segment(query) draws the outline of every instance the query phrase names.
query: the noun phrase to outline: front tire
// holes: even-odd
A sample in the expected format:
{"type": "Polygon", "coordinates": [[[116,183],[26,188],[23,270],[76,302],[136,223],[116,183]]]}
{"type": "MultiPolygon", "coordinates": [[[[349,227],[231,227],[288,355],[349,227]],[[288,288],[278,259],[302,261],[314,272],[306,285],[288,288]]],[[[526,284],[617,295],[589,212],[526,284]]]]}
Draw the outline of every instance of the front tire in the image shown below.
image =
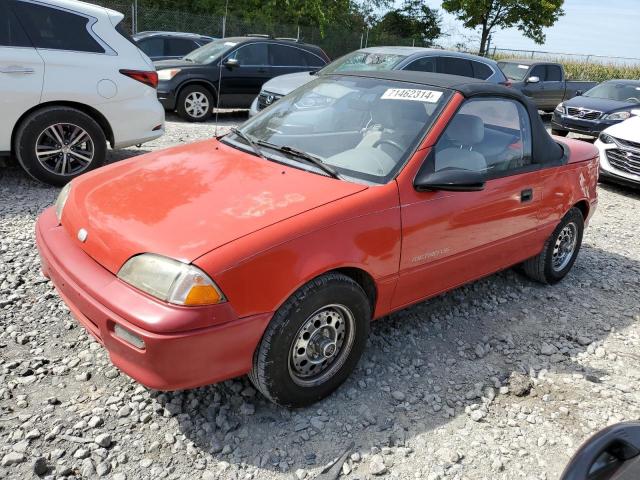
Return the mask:
{"type": "Polygon", "coordinates": [[[24,170],[36,180],[56,186],[62,186],[79,175],[103,165],[105,161],[107,146],[104,132],[98,123],[84,112],[68,107],[49,107],[32,113],[22,123],[16,133],[14,147],[17,159],[24,170]]]}
{"type": "Polygon", "coordinates": [[[567,136],[569,132],[567,130],[563,130],[553,129],[551,131],[552,135],[563,137],[565,137],[567,136]]]}
{"type": "Polygon", "coordinates": [[[527,260],[523,264],[524,273],[532,279],[546,284],[555,284],[564,278],[572,268],[581,247],[584,229],[584,219],[581,211],[574,206],[563,218],[546,242],[541,253],[527,260]]]}
{"type": "Polygon", "coordinates": [[[355,367],[366,345],[371,317],[371,305],[360,285],[347,276],[337,273],[330,273],[318,277],[302,287],[289,298],[275,314],[254,355],[253,367],[248,377],[259,391],[272,402],[287,407],[302,407],[313,403],[327,396],[343,383],[355,367]]]}
{"type": "Polygon", "coordinates": [[[192,85],[184,88],[179,95],[177,107],[178,114],[184,119],[190,122],[202,122],[208,120],[212,115],[214,104],[214,96],[206,87],[199,85],[192,85]]]}

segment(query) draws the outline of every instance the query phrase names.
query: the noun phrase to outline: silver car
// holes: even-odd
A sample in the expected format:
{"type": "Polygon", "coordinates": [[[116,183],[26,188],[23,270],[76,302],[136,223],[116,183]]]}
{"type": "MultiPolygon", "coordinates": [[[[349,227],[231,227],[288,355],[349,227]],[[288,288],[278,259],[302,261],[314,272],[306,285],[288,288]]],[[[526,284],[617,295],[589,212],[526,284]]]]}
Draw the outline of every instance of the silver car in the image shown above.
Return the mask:
{"type": "Polygon", "coordinates": [[[370,47],[352,52],[336,60],[315,72],[301,72],[275,77],[264,84],[259,95],[254,100],[250,108],[249,117],[253,116],[295,89],[311,81],[319,75],[324,75],[336,72],[358,71],[393,70],[406,70],[441,73],[477,78],[493,83],[506,84],[510,83],[494,60],[464,53],[435,49],[416,47],[370,47]]]}

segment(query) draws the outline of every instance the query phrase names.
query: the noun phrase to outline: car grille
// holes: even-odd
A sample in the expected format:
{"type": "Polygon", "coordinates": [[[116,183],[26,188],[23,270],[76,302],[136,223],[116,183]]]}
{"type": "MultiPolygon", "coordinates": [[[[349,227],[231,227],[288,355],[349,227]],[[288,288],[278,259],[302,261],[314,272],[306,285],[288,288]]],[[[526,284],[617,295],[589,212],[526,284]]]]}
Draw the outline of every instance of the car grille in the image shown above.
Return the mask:
{"type": "MultiPolygon", "coordinates": [[[[606,152],[608,163],[614,168],[620,171],[640,176],[640,149],[635,151],[619,148],[611,149],[606,152]]],[[[615,139],[618,143],[619,139],[615,139]]]]}
{"type": "Polygon", "coordinates": [[[258,99],[258,110],[261,110],[271,105],[280,99],[282,95],[275,94],[268,92],[260,92],[258,99]]]}
{"type": "Polygon", "coordinates": [[[601,111],[592,110],[581,108],[567,107],[567,114],[572,117],[588,120],[593,120],[597,119],[601,117],[602,113],[601,111]]]}

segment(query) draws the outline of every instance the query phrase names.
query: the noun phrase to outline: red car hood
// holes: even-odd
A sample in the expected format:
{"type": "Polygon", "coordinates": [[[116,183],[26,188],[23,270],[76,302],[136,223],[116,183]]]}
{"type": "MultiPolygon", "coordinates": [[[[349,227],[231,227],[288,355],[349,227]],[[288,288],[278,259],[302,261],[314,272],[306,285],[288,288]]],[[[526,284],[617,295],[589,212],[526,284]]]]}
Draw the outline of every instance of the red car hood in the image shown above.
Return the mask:
{"type": "Polygon", "coordinates": [[[116,273],[127,259],[139,253],[150,252],[189,262],[226,243],[317,207],[363,190],[367,187],[280,165],[240,151],[213,140],[152,153],[114,164],[87,174],[75,180],[63,213],[63,225],[84,251],[109,271],[116,273]],[[81,227],[89,233],[84,243],[76,239],[81,227]]]}

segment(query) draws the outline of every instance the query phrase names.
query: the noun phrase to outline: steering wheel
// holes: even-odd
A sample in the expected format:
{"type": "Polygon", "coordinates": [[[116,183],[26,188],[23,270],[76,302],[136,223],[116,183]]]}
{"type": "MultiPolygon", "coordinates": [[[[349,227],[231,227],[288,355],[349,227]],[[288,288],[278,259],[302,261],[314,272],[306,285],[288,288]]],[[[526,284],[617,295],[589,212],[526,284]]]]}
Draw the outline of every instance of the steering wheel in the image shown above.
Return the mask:
{"type": "Polygon", "coordinates": [[[373,144],[372,147],[375,148],[383,144],[387,144],[395,148],[401,152],[402,153],[404,153],[405,149],[405,148],[400,145],[396,142],[392,140],[388,139],[380,139],[373,144]]]}
{"type": "Polygon", "coordinates": [[[626,99],[625,102],[631,102],[640,103],[640,99],[635,97],[630,97],[626,99]]]}

